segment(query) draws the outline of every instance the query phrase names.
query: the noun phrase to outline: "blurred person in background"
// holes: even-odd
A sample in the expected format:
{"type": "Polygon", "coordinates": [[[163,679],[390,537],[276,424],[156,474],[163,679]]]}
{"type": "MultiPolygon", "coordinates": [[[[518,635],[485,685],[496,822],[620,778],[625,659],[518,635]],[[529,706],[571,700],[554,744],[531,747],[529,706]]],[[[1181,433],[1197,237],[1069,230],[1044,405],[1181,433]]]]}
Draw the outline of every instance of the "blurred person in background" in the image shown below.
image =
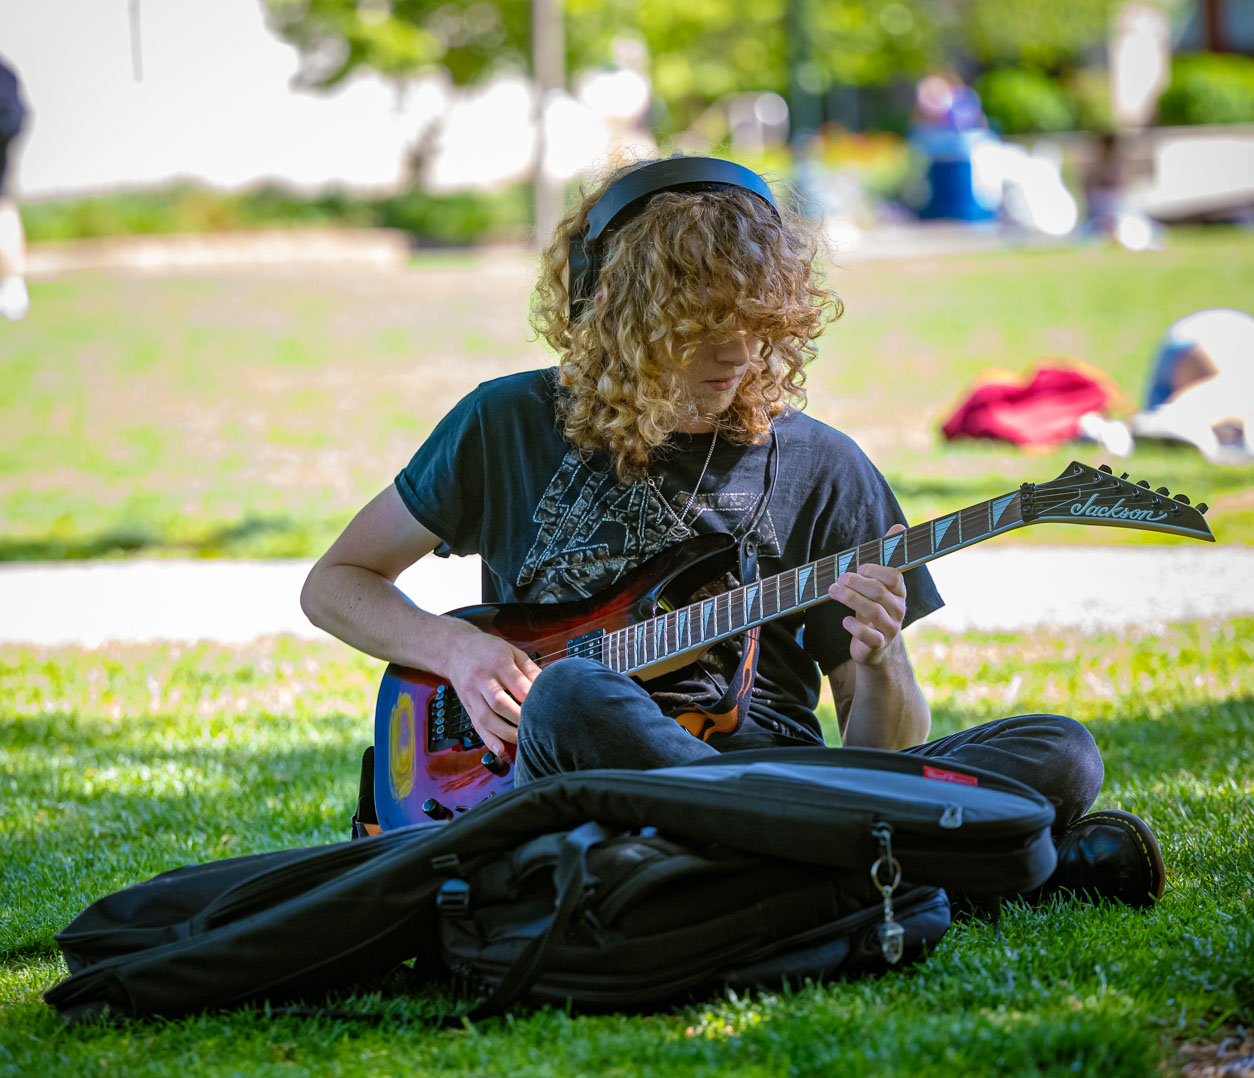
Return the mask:
{"type": "Polygon", "coordinates": [[[1136,207],[1129,193],[1130,171],[1120,136],[1113,132],[1105,132],[1098,138],[1092,159],[1084,172],[1083,180],[1086,209],[1086,227],[1092,234],[1113,240],[1128,250],[1146,250],[1162,248],[1160,231],[1149,218],[1136,207]]]}
{"type": "Polygon", "coordinates": [[[15,144],[23,130],[27,112],[20,83],[15,71],[0,56],[0,315],[13,322],[24,317],[29,309],[29,297],[26,282],[25,236],[17,205],[9,194],[11,163],[15,144]]]}
{"type": "Polygon", "coordinates": [[[1146,410],[1131,418],[1131,428],[1136,436],[1184,441],[1196,446],[1211,462],[1239,464],[1254,461],[1254,317],[1243,311],[1219,308],[1196,311],[1172,323],[1158,344],[1154,358],[1146,410]]]}

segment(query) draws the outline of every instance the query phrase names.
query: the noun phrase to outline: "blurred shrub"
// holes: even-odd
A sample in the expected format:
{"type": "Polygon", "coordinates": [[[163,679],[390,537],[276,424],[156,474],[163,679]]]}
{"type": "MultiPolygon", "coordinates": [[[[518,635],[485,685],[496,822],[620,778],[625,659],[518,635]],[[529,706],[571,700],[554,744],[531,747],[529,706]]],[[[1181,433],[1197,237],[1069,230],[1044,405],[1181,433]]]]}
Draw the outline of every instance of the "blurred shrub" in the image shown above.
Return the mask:
{"type": "MultiPolygon", "coordinates": [[[[744,147],[731,145],[727,139],[717,144],[705,147],[685,147],[682,152],[693,154],[704,154],[735,162],[760,174],[770,183],[778,181],[788,184],[793,181],[795,166],[792,150],[785,145],[769,146],[759,150],[751,150],[744,147]]],[[[666,147],[659,152],[663,155],[673,152],[680,152],[678,147],[666,147]]]]}
{"type": "Polygon", "coordinates": [[[985,113],[991,122],[1005,134],[1023,134],[1073,130],[1076,123],[1075,112],[1063,87],[1055,80],[1040,72],[1019,68],[1000,68],[987,73],[976,80],[975,87],[981,98],[985,113]]]}
{"type": "Polygon", "coordinates": [[[1159,122],[1165,125],[1214,124],[1254,122],[1254,58],[1235,55],[1200,53],[1174,57],[1170,84],[1159,100],[1159,122]]]}
{"type": "Polygon", "coordinates": [[[863,190],[883,198],[899,198],[911,166],[911,152],[907,140],[899,135],[887,132],[873,132],[855,133],[832,127],[823,130],[811,146],[814,156],[823,166],[834,172],[848,172],[855,176],[863,190]]]}
{"type": "Polygon", "coordinates": [[[23,223],[30,242],[130,235],[218,232],[249,229],[323,226],[356,227],[386,226],[409,231],[418,242],[440,245],[461,245],[492,239],[517,238],[529,225],[531,214],[531,187],[522,183],[497,194],[467,193],[439,197],[415,190],[388,199],[363,199],[339,193],[307,198],[270,185],[244,192],[223,192],[204,187],[182,184],[156,190],[26,203],[22,208],[23,223]]]}
{"type": "Polygon", "coordinates": [[[1077,129],[1101,133],[1113,132],[1116,128],[1108,72],[1103,68],[1083,68],[1072,72],[1065,82],[1065,89],[1074,112],[1077,129]]]}
{"type": "Polygon", "coordinates": [[[378,203],[380,225],[410,232],[419,241],[441,246],[461,246],[489,239],[519,238],[530,225],[532,210],[532,188],[530,184],[517,184],[498,193],[462,192],[437,196],[415,189],[378,203]]]}

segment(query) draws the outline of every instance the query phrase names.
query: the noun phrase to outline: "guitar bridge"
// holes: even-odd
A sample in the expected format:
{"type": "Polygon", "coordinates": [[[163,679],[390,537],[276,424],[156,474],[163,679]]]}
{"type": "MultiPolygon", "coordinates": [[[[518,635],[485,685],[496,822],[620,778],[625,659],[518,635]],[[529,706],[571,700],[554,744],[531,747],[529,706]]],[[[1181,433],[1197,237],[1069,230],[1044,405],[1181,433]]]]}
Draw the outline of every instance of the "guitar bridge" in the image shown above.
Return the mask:
{"type": "Polygon", "coordinates": [[[460,701],[450,685],[441,684],[427,701],[427,753],[452,749],[470,750],[481,745],[482,741],[460,701]]]}

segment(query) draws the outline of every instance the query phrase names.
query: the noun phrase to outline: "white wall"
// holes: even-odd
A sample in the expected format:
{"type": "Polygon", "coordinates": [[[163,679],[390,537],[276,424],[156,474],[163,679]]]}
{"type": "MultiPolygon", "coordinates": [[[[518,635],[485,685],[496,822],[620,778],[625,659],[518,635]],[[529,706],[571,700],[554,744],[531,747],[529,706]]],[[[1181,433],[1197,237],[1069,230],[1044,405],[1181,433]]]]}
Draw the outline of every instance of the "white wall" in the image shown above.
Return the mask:
{"type": "Polygon", "coordinates": [[[33,115],[13,168],[15,193],[24,198],[154,184],[185,176],[230,188],[273,177],[308,189],[337,184],[363,188],[387,188],[403,182],[406,151],[429,118],[444,107],[445,89],[434,80],[412,85],[400,97],[395,87],[375,77],[361,77],[332,95],[293,90],[289,83],[297,68],[296,51],[273,36],[264,23],[260,0],[140,0],[142,82],[133,78],[128,0],[0,0],[0,51],[21,76],[33,115]]]}

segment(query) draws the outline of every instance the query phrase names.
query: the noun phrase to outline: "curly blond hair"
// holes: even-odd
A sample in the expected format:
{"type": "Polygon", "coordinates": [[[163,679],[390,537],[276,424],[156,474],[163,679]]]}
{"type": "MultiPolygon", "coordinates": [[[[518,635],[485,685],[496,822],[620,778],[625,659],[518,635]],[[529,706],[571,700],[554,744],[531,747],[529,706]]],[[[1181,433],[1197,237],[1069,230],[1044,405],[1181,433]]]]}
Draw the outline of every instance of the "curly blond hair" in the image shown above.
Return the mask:
{"type": "Polygon", "coordinates": [[[721,435],[742,445],[762,441],[769,430],[771,418],[805,403],[805,367],[815,356],[814,340],[843,310],[839,299],[816,279],[814,265],[819,249],[817,232],[793,214],[782,210],[779,218],[761,198],[741,188],[712,191],[663,191],[653,195],[642,209],[604,236],[601,269],[594,297],[571,317],[567,284],[569,240],[586,229],[590,209],[613,182],[646,161],[617,171],[580,200],[559,222],[543,255],[531,309],[532,328],[558,353],[560,414],[566,437],[580,449],[608,451],[623,482],[639,478],[682,421],[693,414],[670,373],[688,363],[701,342],[724,342],[742,333],[761,344],[728,410],[717,418],[721,435]]]}

